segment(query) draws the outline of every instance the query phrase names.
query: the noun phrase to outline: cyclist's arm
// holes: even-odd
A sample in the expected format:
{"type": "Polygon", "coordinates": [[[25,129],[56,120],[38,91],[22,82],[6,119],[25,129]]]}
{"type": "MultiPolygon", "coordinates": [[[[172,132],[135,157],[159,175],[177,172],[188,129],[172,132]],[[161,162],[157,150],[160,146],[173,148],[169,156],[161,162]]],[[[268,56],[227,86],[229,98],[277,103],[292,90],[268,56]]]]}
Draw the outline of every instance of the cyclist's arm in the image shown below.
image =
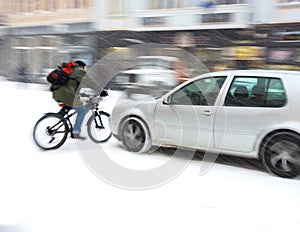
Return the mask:
{"type": "Polygon", "coordinates": [[[87,87],[92,89],[98,93],[100,94],[103,89],[100,85],[99,82],[94,79],[91,78],[87,75],[86,74],[84,78],[83,78],[81,83],[82,87],[87,87]]]}

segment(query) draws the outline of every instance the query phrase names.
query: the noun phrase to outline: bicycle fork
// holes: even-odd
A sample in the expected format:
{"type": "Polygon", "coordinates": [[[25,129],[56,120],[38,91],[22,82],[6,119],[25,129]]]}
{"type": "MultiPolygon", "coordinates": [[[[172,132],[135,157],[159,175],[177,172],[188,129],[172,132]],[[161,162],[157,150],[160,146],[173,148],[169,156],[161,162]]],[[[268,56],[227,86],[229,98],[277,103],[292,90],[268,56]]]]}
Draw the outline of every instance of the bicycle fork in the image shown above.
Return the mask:
{"type": "Polygon", "coordinates": [[[97,129],[104,129],[103,123],[99,112],[97,111],[95,111],[94,114],[94,121],[97,129]],[[97,119],[97,117],[99,119],[99,123],[97,119]]]}

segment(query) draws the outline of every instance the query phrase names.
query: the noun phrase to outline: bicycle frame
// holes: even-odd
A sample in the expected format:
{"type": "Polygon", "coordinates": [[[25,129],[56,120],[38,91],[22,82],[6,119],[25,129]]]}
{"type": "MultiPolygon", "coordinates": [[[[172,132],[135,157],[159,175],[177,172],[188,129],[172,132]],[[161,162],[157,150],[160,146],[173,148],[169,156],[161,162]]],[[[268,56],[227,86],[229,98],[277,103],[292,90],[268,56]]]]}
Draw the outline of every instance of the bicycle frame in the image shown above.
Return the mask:
{"type": "MultiPolygon", "coordinates": [[[[54,125],[50,128],[47,129],[53,130],[51,129],[54,128],[63,120],[67,122],[68,128],[68,132],[71,132],[71,134],[73,130],[73,126],[70,120],[70,118],[76,114],[77,114],[77,111],[75,111],[70,114],[66,114],[66,115],[61,117],[61,121],[60,121],[54,125]]],[[[47,113],[44,115],[51,115],[54,113],[47,113]]],[[[60,133],[60,132],[57,132],[57,131],[61,126],[57,128],[56,131],[56,133],[60,133]]],[[[61,134],[62,133],[63,133],[62,131],[61,134]]]]}
{"type": "MultiPolygon", "coordinates": [[[[95,97],[94,99],[95,96],[88,96],[89,98],[87,102],[86,100],[86,106],[85,104],[86,110],[87,112],[92,111],[94,117],[94,121],[97,129],[102,129],[104,128],[103,123],[101,117],[101,113],[105,113],[105,112],[101,110],[100,111],[98,107],[100,102],[102,98],[101,97],[96,100],[98,101],[94,101],[95,97]],[[99,124],[97,120],[96,120],[98,117],[99,121],[99,124]]],[[[73,125],[70,120],[71,117],[78,113],[75,109],[71,109],[61,118],[64,119],[67,123],[68,127],[68,131],[71,132],[71,136],[73,136],[73,125]],[[70,110],[74,110],[75,111],[70,114],[69,113],[70,110]]],[[[59,105],[63,108],[65,105],[60,103],[59,105]]],[[[88,123],[87,121],[87,123],[86,126],[88,123]]]]}
{"type": "Polygon", "coordinates": [[[73,136],[73,125],[70,120],[71,117],[78,113],[79,112],[75,111],[70,114],[68,114],[62,118],[65,120],[66,120],[69,128],[68,129],[70,133],[71,131],[71,136],[73,136]]]}
{"type": "MultiPolygon", "coordinates": [[[[87,110],[91,110],[94,116],[94,119],[96,126],[97,129],[102,129],[104,128],[103,123],[101,117],[100,118],[101,113],[104,113],[104,111],[99,111],[98,107],[90,109],[87,110]],[[99,121],[99,123],[97,119],[98,117],[99,121]]],[[[67,123],[68,127],[68,131],[72,133],[73,131],[73,124],[71,122],[70,118],[74,116],[74,115],[78,113],[75,109],[74,112],[73,112],[70,114],[67,113],[66,115],[62,117],[62,120],[65,120],[67,123]]],[[[53,127],[53,128],[59,124],[61,122],[59,122],[51,127],[53,127]]]]}

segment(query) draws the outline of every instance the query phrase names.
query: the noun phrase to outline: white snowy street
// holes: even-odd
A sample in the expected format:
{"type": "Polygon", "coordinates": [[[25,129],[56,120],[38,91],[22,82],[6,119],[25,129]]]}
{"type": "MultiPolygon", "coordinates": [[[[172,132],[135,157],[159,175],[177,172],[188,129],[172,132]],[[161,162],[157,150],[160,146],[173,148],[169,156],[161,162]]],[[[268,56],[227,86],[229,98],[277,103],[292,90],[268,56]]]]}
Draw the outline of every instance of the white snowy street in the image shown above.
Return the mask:
{"type": "MultiPolygon", "coordinates": [[[[298,217],[300,206],[300,179],[286,179],[273,176],[258,165],[248,164],[238,164],[237,160],[217,162],[203,175],[199,175],[201,159],[193,159],[183,172],[177,177],[161,186],[146,190],[135,191],[117,187],[97,177],[84,162],[77,144],[70,138],[59,150],[43,151],[34,144],[32,137],[32,130],[36,121],[46,112],[57,112],[59,108],[52,98],[46,86],[35,84],[26,84],[7,81],[0,77],[0,97],[1,101],[0,132],[0,232],[93,232],[106,231],[155,232],[162,231],[183,232],[215,231],[246,232],[277,232],[300,231],[300,221],[298,217]]],[[[149,169],[160,166],[171,158],[168,154],[157,153],[140,155],[125,151],[113,137],[107,142],[100,145],[113,161],[129,169],[149,169]]],[[[103,101],[104,105],[111,106],[115,96],[114,92],[103,101]]],[[[93,144],[87,138],[85,144],[93,144]]],[[[177,162],[185,162],[184,156],[177,162]]]]}

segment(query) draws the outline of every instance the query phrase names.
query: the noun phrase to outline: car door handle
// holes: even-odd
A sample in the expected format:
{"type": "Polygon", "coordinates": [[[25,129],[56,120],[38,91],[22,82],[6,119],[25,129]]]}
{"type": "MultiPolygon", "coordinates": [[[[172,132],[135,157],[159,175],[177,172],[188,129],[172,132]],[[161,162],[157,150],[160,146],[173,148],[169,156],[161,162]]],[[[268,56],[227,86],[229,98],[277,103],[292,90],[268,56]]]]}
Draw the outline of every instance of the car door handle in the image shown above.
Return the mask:
{"type": "Polygon", "coordinates": [[[209,110],[206,110],[202,112],[202,115],[207,116],[211,116],[212,114],[213,113],[209,110]]]}

